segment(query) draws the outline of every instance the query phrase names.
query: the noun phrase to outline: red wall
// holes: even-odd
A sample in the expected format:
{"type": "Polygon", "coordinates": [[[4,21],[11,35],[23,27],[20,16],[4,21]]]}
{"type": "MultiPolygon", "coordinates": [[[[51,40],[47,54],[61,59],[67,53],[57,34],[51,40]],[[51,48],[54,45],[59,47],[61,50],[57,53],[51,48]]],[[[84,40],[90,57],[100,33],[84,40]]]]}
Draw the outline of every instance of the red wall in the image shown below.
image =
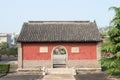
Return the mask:
{"type": "Polygon", "coordinates": [[[95,59],[97,58],[96,53],[96,43],[22,43],[23,55],[23,60],[51,60],[51,56],[52,50],[53,48],[59,45],[63,46],[67,49],[68,55],[68,60],[86,60],[86,59],[88,60],[95,59]],[[48,53],[40,53],[39,50],[40,46],[48,46],[48,53]],[[74,46],[79,46],[80,50],[80,52],[78,53],[71,53],[71,47],[74,46]]]}

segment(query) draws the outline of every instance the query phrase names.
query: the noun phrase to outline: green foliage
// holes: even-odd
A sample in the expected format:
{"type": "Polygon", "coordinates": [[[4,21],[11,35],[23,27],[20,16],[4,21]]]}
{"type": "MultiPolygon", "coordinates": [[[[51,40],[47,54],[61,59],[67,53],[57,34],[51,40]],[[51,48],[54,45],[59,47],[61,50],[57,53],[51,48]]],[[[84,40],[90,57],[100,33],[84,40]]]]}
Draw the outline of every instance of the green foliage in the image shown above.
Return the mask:
{"type": "Polygon", "coordinates": [[[119,43],[120,41],[120,29],[119,29],[115,27],[116,28],[114,28],[108,32],[108,33],[110,37],[111,42],[114,44],[119,43]]]}
{"type": "Polygon", "coordinates": [[[9,48],[9,50],[10,53],[8,54],[15,55],[16,57],[17,53],[17,46],[15,45],[9,48]]]}
{"type": "Polygon", "coordinates": [[[108,38],[110,42],[109,43],[109,44],[103,46],[102,48],[102,52],[109,53],[111,53],[111,56],[107,57],[103,57],[101,60],[101,62],[102,66],[106,68],[107,70],[107,72],[112,73],[116,72],[120,72],[120,7],[113,7],[109,9],[113,9],[115,12],[115,17],[113,19],[111,23],[112,23],[113,28],[112,29],[108,31],[109,38],[108,38]]]}
{"type": "Polygon", "coordinates": [[[0,73],[8,73],[10,68],[10,64],[0,64],[0,73]]]}
{"type": "Polygon", "coordinates": [[[0,53],[3,54],[7,54],[9,47],[9,46],[6,42],[2,42],[1,44],[0,42],[0,53]]]}
{"type": "Polygon", "coordinates": [[[10,46],[5,42],[1,43],[0,44],[0,54],[7,54],[9,57],[9,55],[13,55],[16,56],[17,54],[17,45],[10,46]]]}
{"type": "Polygon", "coordinates": [[[118,28],[120,28],[120,7],[112,7],[108,9],[110,10],[114,10],[115,11],[115,15],[111,22],[113,25],[114,26],[118,28]]]}
{"type": "Polygon", "coordinates": [[[110,52],[111,53],[115,51],[115,47],[112,45],[107,45],[101,48],[102,53],[103,52],[107,52],[105,53],[110,52]]]}
{"type": "Polygon", "coordinates": [[[115,56],[119,58],[120,58],[120,51],[116,53],[115,56]]]}

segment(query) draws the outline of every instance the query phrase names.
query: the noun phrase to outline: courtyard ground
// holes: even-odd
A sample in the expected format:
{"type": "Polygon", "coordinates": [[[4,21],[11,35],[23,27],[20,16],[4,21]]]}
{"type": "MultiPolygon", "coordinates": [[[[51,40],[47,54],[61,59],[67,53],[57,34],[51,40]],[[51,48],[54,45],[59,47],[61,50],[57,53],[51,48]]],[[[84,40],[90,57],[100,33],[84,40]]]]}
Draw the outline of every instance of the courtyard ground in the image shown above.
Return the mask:
{"type": "MultiPolygon", "coordinates": [[[[0,80],[42,80],[44,76],[39,74],[40,75],[36,74],[38,75],[34,74],[31,75],[27,74],[28,75],[21,74],[17,74],[16,70],[17,68],[17,59],[8,59],[10,60],[6,59],[2,59],[4,60],[0,61],[0,63],[9,63],[11,66],[10,71],[11,72],[6,75],[4,74],[0,74],[0,80]]],[[[118,78],[114,77],[108,77],[108,75],[107,74],[103,72],[98,72],[100,73],[78,73],[78,74],[74,76],[75,80],[120,80],[120,78],[116,77],[118,78]]],[[[54,76],[55,75],[51,76],[54,77],[54,76]]]]}
{"type": "Polygon", "coordinates": [[[103,72],[99,72],[101,73],[87,73],[83,74],[79,73],[78,74],[74,76],[76,80],[120,80],[120,78],[114,77],[111,76],[111,77],[105,73],[103,72]]]}
{"type": "MultiPolygon", "coordinates": [[[[81,73],[74,76],[74,80],[120,80],[120,78],[110,77],[108,77],[108,75],[104,73],[91,73],[81,74],[81,73]]],[[[31,75],[27,74],[29,75],[22,74],[10,73],[4,76],[2,76],[1,75],[0,80],[42,80],[44,76],[42,75],[34,75],[36,74],[31,75]]],[[[52,80],[54,76],[56,79],[56,75],[52,75],[52,80]]],[[[69,80],[71,78],[66,79],[68,78],[65,79],[69,80]]],[[[60,75],[61,78],[62,76],[63,75],[60,75]]],[[[63,77],[64,77],[65,76],[63,76],[63,77]]],[[[50,80],[50,79],[49,78],[49,80],[50,80]]],[[[58,79],[57,78],[57,80],[58,80],[58,79]]],[[[58,77],[59,77],[59,76],[58,76],[58,77]]]]}
{"type": "Polygon", "coordinates": [[[1,75],[0,80],[42,80],[43,76],[41,75],[21,75],[23,74],[19,75],[9,75],[9,74],[5,76],[2,76],[1,75]]]}

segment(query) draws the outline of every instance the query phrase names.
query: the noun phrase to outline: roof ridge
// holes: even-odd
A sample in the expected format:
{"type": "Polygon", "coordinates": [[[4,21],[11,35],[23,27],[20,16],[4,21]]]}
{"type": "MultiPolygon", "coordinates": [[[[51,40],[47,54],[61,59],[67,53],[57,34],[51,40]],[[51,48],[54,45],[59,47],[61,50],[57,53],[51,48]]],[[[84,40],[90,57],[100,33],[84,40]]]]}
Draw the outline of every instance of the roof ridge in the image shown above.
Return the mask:
{"type": "Polygon", "coordinates": [[[27,23],[90,23],[90,21],[86,21],[88,20],[84,21],[30,21],[27,23]]]}

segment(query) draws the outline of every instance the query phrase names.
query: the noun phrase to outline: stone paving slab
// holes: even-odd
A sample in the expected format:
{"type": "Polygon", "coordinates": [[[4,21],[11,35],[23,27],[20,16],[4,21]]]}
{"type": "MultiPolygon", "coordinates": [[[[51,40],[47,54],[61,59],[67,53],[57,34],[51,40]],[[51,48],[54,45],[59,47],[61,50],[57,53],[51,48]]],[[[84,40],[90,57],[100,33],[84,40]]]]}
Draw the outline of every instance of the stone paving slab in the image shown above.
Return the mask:
{"type": "Polygon", "coordinates": [[[41,80],[75,80],[74,76],[70,74],[52,74],[44,76],[45,77],[41,80]]]}
{"type": "Polygon", "coordinates": [[[13,75],[11,74],[9,75],[7,75],[0,77],[0,80],[42,80],[43,76],[41,75],[33,75],[35,74],[31,75],[24,75],[20,74],[19,76],[19,74],[15,75],[14,73],[13,75]]]}

